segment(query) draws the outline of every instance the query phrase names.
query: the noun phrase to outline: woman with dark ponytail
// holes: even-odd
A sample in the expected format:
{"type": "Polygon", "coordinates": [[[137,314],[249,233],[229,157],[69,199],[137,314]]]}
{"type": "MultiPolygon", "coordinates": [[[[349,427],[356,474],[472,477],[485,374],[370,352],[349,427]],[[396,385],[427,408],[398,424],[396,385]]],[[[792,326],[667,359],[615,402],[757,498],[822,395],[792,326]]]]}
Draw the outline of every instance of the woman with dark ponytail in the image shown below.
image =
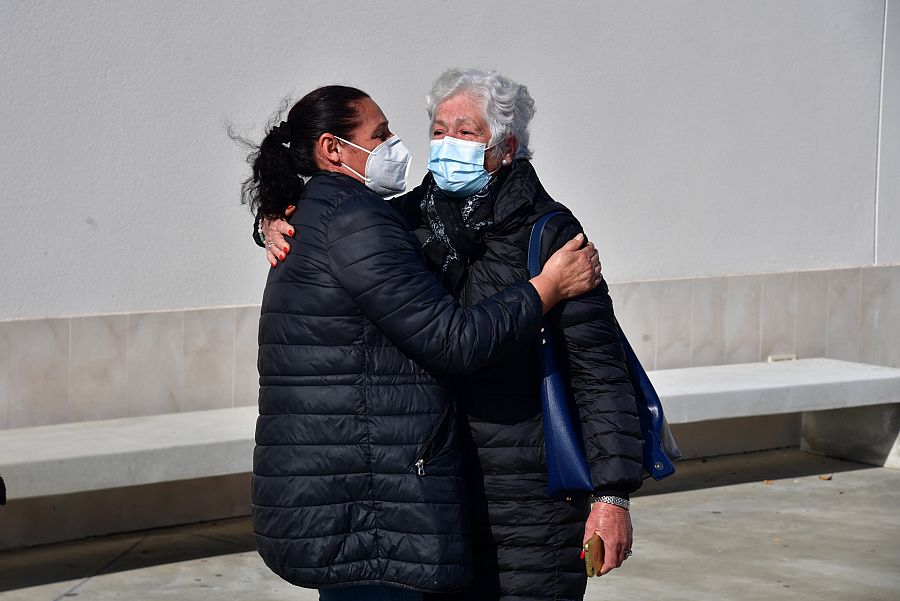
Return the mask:
{"type": "Polygon", "coordinates": [[[285,121],[272,128],[251,156],[252,174],[243,185],[243,198],[258,215],[281,216],[288,206],[297,206],[289,224],[303,231],[303,241],[268,278],[261,309],[259,336],[260,391],[252,490],[252,520],[259,553],[274,572],[296,585],[319,589],[321,600],[421,599],[422,593],[462,590],[472,578],[472,555],[455,409],[443,381],[449,374],[472,373],[499,356],[533,341],[542,314],[558,301],[585,293],[601,281],[595,249],[574,238],[550,259],[539,277],[516,283],[473,306],[462,309],[424,265],[418,245],[403,218],[382,200],[405,189],[409,155],[376,103],[358,89],[330,85],[311,92],[292,107],[285,121]]]}

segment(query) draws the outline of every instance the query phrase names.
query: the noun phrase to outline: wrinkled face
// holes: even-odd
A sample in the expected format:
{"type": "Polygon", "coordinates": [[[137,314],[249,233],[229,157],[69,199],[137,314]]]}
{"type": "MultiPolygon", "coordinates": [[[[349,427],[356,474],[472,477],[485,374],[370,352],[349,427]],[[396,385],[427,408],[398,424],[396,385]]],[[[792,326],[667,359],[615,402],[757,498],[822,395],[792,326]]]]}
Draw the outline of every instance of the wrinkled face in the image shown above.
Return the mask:
{"type": "MultiPolygon", "coordinates": [[[[357,102],[359,125],[350,132],[349,140],[365,149],[372,150],[380,144],[392,136],[387,119],[378,105],[370,98],[363,98],[357,102]]],[[[338,142],[341,162],[348,165],[361,174],[365,174],[365,168],[369,155],[365,152],[351,145],[338,142]]],[[[354,173],[348,171],[347,175],[359,179],[354,173]]]]}
{"type": "MultiPolygon", "coordinates": [[[[459,139],[480,142],[490,146],[491,140],[491,131],[484,117],[483,102],[480,98],[467,92],[463,91],[444,100],[435,110],[435,117],[431,135],[431,139],[439,139],[448,136],[459,139]]],[[[492,150],[485,153],[484,168],[491,173],[500,167],[502,157],[492,150]]]]}

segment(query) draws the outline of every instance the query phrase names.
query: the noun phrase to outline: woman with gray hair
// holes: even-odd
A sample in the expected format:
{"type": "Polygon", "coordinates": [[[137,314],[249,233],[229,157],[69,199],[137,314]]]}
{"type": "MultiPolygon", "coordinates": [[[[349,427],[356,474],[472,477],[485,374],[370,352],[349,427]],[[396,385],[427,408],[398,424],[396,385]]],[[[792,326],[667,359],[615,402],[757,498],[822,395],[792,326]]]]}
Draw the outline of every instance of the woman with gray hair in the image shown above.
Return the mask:
{"type": "MultiPolygon", "coordinates": [[[[597,531],[605,543],[605,559],[601,575],[619,566],[631,554],[632,528],[628,511],[630,494],[642,485],[640,424],[605,281],[591,292],[560,304],[547,317],[548,326],[557,332],[557,351],[580,417],[585,448],[593,480],[594,494],[557,499],[548,495],[539,386],[541,378],[537,354],[529,349],[511,353],[478,373],[448,382],[455,394],[463,424],[460,443],[464,459],[476,569],[475,581],[458,599],[554,600],[581,599],[587,580],[580,554],[583,543],[597,531]]],[[[576,218],[544,190],[532,165],[528,126],[534,114],[534,103],[526,88],[494,71],[451,69],[439,76],[425,100],[431,123],[429,172],[417,188],[389,201],[402,213],[422,245],[427,265],[463,305],[473,304],[526,277],[528,243],[533,223],[550,211],[566,214],[550,221],[543,234],[542,259],[583,230],[576,218]]],[[[286,249],[279,232],[283,222],[262,223],[265,238],[286,249]]]]}

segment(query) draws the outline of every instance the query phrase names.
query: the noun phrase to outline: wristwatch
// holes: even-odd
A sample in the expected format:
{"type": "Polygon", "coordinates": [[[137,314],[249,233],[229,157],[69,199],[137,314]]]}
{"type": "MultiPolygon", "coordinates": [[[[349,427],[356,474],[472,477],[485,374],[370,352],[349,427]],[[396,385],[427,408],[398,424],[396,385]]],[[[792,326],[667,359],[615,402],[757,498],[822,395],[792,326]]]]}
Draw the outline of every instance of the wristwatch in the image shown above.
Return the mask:
{"type": "Polygon", "coordinates": [[[596,502],[611,504],[622,508],[626,510],[630,510],[630,500],[616,496],[606,495],[601,496],[591,495],[590,500],[592,504],[596,502]]]}

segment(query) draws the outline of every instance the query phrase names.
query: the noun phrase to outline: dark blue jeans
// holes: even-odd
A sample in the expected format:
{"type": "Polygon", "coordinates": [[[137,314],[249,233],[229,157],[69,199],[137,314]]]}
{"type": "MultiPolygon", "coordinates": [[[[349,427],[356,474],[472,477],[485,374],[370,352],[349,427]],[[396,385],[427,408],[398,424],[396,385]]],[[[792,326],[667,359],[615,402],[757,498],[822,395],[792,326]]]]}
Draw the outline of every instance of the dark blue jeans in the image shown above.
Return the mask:
{"type": "Polygon", "coordinates": [[[341,588],[320,590],[320,601],[422,601],[423,597],[422,593],[394,587],[379,585],[364,585],[341,588]]]}

